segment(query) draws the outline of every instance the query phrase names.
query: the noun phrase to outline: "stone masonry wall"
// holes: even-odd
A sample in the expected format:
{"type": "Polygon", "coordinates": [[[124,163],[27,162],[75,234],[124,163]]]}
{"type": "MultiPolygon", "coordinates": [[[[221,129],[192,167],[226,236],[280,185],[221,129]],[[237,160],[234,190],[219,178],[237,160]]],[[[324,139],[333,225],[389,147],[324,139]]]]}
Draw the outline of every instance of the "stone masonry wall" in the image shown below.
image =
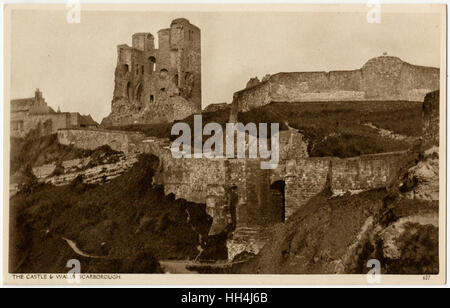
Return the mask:
{"type": "Polygon", "coordinates": [[[359,157],[343,159],[333,159],[331,162],[331,177],[330,182],[332,192],[344,192],[350,190],[365,190],[379,187],[383,187],[387,185],[398,176],[399,167],[401,166],[406,157],[410,155],[408,152],[395,152],[391,153],[386,153],[367,155],[363,155],[359,157]]]}
{"type": "Polygon", "coordinates": [[[141,152],[141,149],[138,148],[145,137],[144,133],[136,132],[115,131],[109,130],[74,129],[64,129],[58,130],[57,134],[58,142],[64,145],[73,145],[78,148],[87,149],[94,149],[102,145],[109,145],[114,150],[123,152],[126,154],[141,152]]]}
{"type": "Polygon", "coordinates": [[[293,213],[303,205],[310,199],[325,189],[327,184],[327,180],[329,173],[331,160],[328,158],[308,158],[288,161],[286,164],[285,186],[285,211],[286,219],[290,217],[293,213]]]}
{"type": "MultiPolygon", "coordinates": [[[[274,170],[261,170],[259,159],[239,159],[173,158],[170,149],[170,142],[166,139],[151,138],[127,132],[76,129],[58,131],[58,137],[61,142],[83,148],[94,148],[107,143],[116,149],[130,153],[143,152],[159,156],[160,164],[153,183],[164,185],[165,193],[174,195],[192,202],[205,203],[209,215],[213,217],[213,223],[209,234],[219,234],[233,226],[231,240],[227,243],[230,259],[243,251],[257,253],[268,239],[268,232],[273,225],[287,219],[298,209],[305,204],[313,197],[325,189],[338,193],[386,187],[396,175],[409,154],[405,152],[386,153],[343,159],[332,157],[315,158],[297,157],[280,161],[280,165],[274,170]],[[282,204],[271,186],[276,182],[284,182],[283,201],[282,204]],[[282,210],[284,216],[279,216],[282,210]]],[[[300,135],[295,137],[301,139],[300,135]]]]}
{"type": "Polygon", "coordinates": [[[347,191],[358,191],[386,187],[398,176],[398,173],[404,163],[408,161],[412,154],[405,151],[397,152],[366,155],[358,157],[341,159],[333,157],[313,158],[307,158],[291,160],[286,163],[286,173],[285,177],[286,187],[286,218],[293,214],[296,210],[306,203],[312,197],[326,189],[330,189],[335,194],[343,193],[347,191]]]}
{"type": "Polygon", "coordinates": [[[323,190],[327,185],[332,191],[363,190],[386,186],[399,169],[403,159],[407,156],[408,152],[383,153],[343,159],[332,157],[315,158],[301,157],[286,160],[285,164],[281,164],[277,169],[266,171],[260,170],[260,161],[256,159],[230,159],[186,158],[176,159],[171,156],[169,140],[154,138],[147,138],[141,133],[114,131],[77,129],[58,130],[58,141],[63,144],[71,144],[78,148],[93,149],[106,143],[114,149],[129,153],[144,152],[154,154],[160,158],[161,176],[156,180],[165,186],[166,194],[173,193],[178,198],[183,198],[189,201],[205,203],[212,191],[221,191],[220,195],[224,197],[222,190],[213,187],[223,186],[224,190],[232,186],[238,186],[240,202],[248,204],[256,202],[263,206],[264,192],[274,180],[284,180],[286,184],[286,218],[313,196],[323,190]]]}
{"type": "Polygon", "coordinates": [[[40,124],[49,123],[49,133],[56,133],[58,129],[70,127],[70,113],[60,113],[38,114],[23,114],[11,113],[11,123],[17,122],[21,122],[22,128],[18,130],[11,129],[11,136],[16,137],[23,137],[31,130],[36,128],[40,124]]]}
{"type": "Polygon", "coordinates": [[[397,100],[410,101],[423,101],[426,93],[439,89],[439,69],[437,68],[411,65],[396,57],[382,56],[369,60],[361,69],[348,71],[280,73],[272,75],[264,81],[254,84],[250,87],[235,93],[233,97],[233,102],[237,111],[244,112],[274,102],[307,102],[330,101],[393,101],[397,100]]]}
{"type": "Polygon", "coordinates": [[[139,123],[154,123],[171,122],[201,111],[201,32],[199,28],[192,24],[186,19],[180,18],[172,21],[169,28],[158,30],[159,47],[155,49],[154,36],[150,33],[135,33],[132,37],[132,47],[125,44],[117,45],[117,64],[114,76],[114,90],[110,115],[101,121],[104,126],[118,126],[139,123]]]}

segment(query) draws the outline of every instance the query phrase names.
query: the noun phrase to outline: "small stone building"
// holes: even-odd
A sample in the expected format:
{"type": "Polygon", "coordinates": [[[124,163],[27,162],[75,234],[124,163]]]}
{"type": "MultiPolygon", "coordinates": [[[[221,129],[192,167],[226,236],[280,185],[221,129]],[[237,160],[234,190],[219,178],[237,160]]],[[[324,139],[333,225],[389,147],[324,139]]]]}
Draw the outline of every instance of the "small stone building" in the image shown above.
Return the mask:
{"type": "Polygon", "coordinates": [[[98,123],[94,121],[90,115],[82,115],[77,112],[56,112],[46,103],[40,90],[36,88],[35,96],[30,98],[16,99],[11,100],[10,133],[11,137],[23,137],[31,130],[37,127],[39,123],[44,124],[48,133],[55,133],[58,129],[79,127],[94,128],[98,127],[98,123]]]}

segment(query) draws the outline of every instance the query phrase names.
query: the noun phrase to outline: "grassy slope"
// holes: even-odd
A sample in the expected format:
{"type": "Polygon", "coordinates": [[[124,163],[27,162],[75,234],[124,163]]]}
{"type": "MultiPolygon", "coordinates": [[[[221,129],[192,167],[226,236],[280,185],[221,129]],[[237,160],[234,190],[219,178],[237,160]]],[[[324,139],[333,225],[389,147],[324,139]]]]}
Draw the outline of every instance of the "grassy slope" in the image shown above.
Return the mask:
{"type": "Polygon", "coordinates": [[[399,240],[400,259],[390,260],[383,252],[383,243],[377,226],[384,230],[402,217],[427,213],[437,213],[438,209],[435,203],[426,201],[420,201],[394,198],[384,190],[373,190],[356,195],[330,198],[325,195],[319,195],[309,201],[309,203],[296,212],[285,224],[278,225],[274,228],[272,240],[263,249],[260,254],[246,263],[234,266],[233,273],[294,274],[326,274],[343,273],[356,274],[367,273],[368,269],[366,265],[367,260],[375,258],[381,261],[382,273],[397,274],[430,274],[439,272],[438,246],[438,229],[431,225],[411,224],[399,240]],[[374,217],[374,223],[369,225],[369,231],[367,236],[357,240],[358,235],[369,217],[374,217]]]}
{"type": "MultiPolygon", "coordinates": [[[[274,103],[239,114],[239,121],[245,124],[250,122],[257,123],[280,123],[280,129],[286,129],[286,123],[302,132],[309,140],[309,155],[317,157],[328,156],[349,157],[367,154],[404,150],[412,146],[405,142],[380,136],[377,131],[364,125],[366,123],[372,123],[378,127],[388,129],[398,134],[415,137],[421,135],[421,130],[416,128],[421,127],[421,109],[420,104],[409,104],[408,108],[385,110],[381,109],[368,112],[359,109],[356,101],[352,108],[352,104],[339,105],[322,103],[318,104],[310,103],[274,103]]],[[[173,123],[166,124],[132,125],[118,128],[121,129],[143,131],[146,135],[175,139],[169,134],[173,123]]],[[[228,121],[230,109],[221,110],[202,114],[203,118],[203,124],[214,122],[224,125],[228,121]]],[[[193,115],[183,120],[193,128],[193,115]]]]}
{"type": "MultiPolygon", "coordinates": [[[[66,272],[64,261],[68,254],[67,245],[60,240],[61,236],[74,240],[80,249],[91,254],[106,256],[112,260],[120,260],[103,266],[112,271],[130,270],[129,266],[123,263],[147,255],[152,255],[159,259],[192,259],[198,254],[199,232],[205,240],[212,220],[205,214],[205,205],[190,203],[183,200],[174,200],[173,195],[165,196],[162,187],[152,185],[153,172],[158,165],[157,157],[144,155],[134,167],[124,174],[101,186],[88,185],[75,181],[70,185],[57,187],[50,185],[38,185],[24,193],[20,193],[10,199],[11,213],[11,240],[12,262],[11,267],[18,271],[45,272],[66,272]],[[187,209],[190,214],[192,223],[187,223],[187,209]],[[50,258],[50,261],[42,260],[43,257],[50,258]]],[[[214,258],[222,258],[226,256],[225,249],[218,249],[214,258]]]]}
{"type": "Polygon", "coordinates": [[[67,160],[88,156],[94,151],[85,150],[59,144],[57,138],[56,134],[44,136],[40,136],[37,130],[33,130],[24,138],[10,138],[10,174],[13,174],[24,169],[28,165],[33,167],[53,162],[67,160]]]}

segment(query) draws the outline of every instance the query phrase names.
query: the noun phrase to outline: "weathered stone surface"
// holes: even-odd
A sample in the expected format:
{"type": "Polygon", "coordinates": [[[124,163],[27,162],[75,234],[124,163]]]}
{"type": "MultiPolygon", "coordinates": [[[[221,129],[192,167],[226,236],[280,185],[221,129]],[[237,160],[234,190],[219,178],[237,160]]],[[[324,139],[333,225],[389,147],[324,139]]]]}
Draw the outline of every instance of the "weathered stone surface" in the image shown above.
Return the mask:
{"type": "Polygon", "coordinates": [[[286,162],[286,173],[285,177],[286,185],[286,218],[291,215],[315,195],[325,190],[331,190],[332,194],[339,195],[349,191],[353,191],[364,190],[385,187],[398,177],[398,172],[405,163],[411,158],[409,152],[399,152],[365,155],[359,157],[342,159],[332,157],[316,158],[303,158],[290,160],[286,162]]]}
{"type": "Polygon", "coordinates": [[[439,220],[438,212],[417,215],[413,215],[401,218],[397,221],[382,231],[379,235],[383,242],[383,248],[384,256],[392,260],[401,258],[401,250],[400,248],[403,243],[401,237],[406,231],[410,224],[431,225],[438,228],[438,224],[439,220]]]}
{"type": "Polygon", "coordinates": [[[94,167],[79,171],[72,171],[70,170],[66,173],[57,176],[45,177],[38,178],[41,182],[50,183],[54,185],[65,185],[70,184],[73,180],[79,176],[81,176],[84,183],[93,184],[100,184],[108,181],[122,174],[131,167],[137,162],[137,158],[134,156],[122,156],[118,162],[109,164],[105,164],[99,165],[94,167]]]}
{"type": "Polygon", "coordinates": [[[367,155],[363,155],[357,158],[337,159],[333,159],[331,166],[332,170],[331,175],[331,191],[360,190],[365,190],[384,186],[390,183],[398,177],[398,172],[403,164],[412,156],[404,150],[400,152],[386,153],[367,155]]]}
{"type": "Polygon", "coordinates": [[[122,152],[128,154],[143,152],[139,149],[141,142],[145,137],[144,133],[136,132],[105,130],[74,129],[65,129],[57,131],[58,142],[64,145],[73,145],[78,148],[92,150],[103,145],[109,145],[113,150],[122,152]]]}
{"type": "Polygon", "coordinates": [[[258,78],[259,77],[255,77],[253,78],[252,78],[248,81],[246,85],[246,89],[252,88],[253,87],[259,84],[260,82],[258,78]]]}
{"type": "MultiPolygon", "coordinates": [[[[398,199],[386,198],[390,194],[381,190],[371,190],[354,196],[346,195],[341,197],[317,196],[302,208],[286,223],[275,226],[270,239],[255,258],[246,263],[235,266],[234,273],[246,274],[250,273],[267,274],[356,274],[367,273],[367,261],[374,258],[381,262],[381,274],[435,274],[439,272],[438,209],[437,202],[421,201],[417,202],[404,199],[400,195],[398,199]]],[[[228,249],[236,253],[243,249],[243,243],[237,243],[228,249]]],[[[251,251],[251,245],[246,250],[251,251]]]]}
{"type": "Polygon", "coordinates": [[[423,127],[422,127],[424,142],[424,147],[428,148],[432,146],[439,146],[439,130],[440,124],[439,115],[439,110],[440,106],[439,91],[433,91],[435,92],[428,93],[425,97],[422,110],[423,122],[423,127]]]}
{"type": "Polygon", "coordinates": [[[115,73],[115,84],[113,97],[111,105],[111,114],[102,121],[103,126],[115,126],[139,123],[153,123],[170,122],[184,118],[194,113],[201,111],[201,56],[200,29],[183,18],[172,20],[170,28],[158,31],[159,43],[159,49],[154,48],[154,36],[150,33],[137,33],[133,34],[131,47],[125,44],[117,46],[118,55],[115,73]]]}
{"type": "Polygon", "coordinates": [[[308,146],[308,142],[304,135],[300,133],[294,129],[290,129],[288,130],[280,131],[279,138],[279,142],[280,160],[284,161],[285,160],[295,158],[303,158],[308,157],[308,152],[307,150],[308,146]]]}
{"type": "Polygon", "coordinates": [[[406,198],[424,200],[439,200],[439,148],[433,147],[425,152],[425,157],[416,165],[410,168],[407,173],[407,181],[413,185],[412,189],[404,194],[406,198]]]}
{"type": "Polygon", "coordinates": [[[422,149],[424,149],[423,156],[416,165],[412,166],[407,172],[403,183],[404,197],[417,200],[439,200],[439,102],[439,90],[426,94],[422,109],[423,124],[422,129],[422,149]]]}
{"type": "Polygon", "coordinates": [[[230,104],[226,103],[214,103],[209,105],[204,108],[203,112],[215,112],[217,111],[226,109],[226,108],[230,107],[230,104]]]}
{"type": "Polygon", "coordinates": [[[316,72],[303,72],[281,73],[275,74],[257,84],[235,93],[232,101],[236,106],[236,111],[244,112],[273,102],[343,101],[363,101],[368,100],[373,101],[386,100],[423,101],[426,93],[439,89],[439,68],[417,66],[407,63],[396,57],[382,56],[369,60],[361,69],[346,71],[316,72]]]}
{"type": "Polygon", "coordinates": [[[302,135],[295,130],[283,131],[280,138],[282,160],[275,170],[265,170],[260,168],[260,159],[192,158],[174,158],[170,150],[170,141],[166,139],[149,138],[138,135],[132,137],[126,132],[91,130],[66,131],[61,137],[63,141],[76,147],[93,148],[106,144],[111,144],[112,140],[120,140],[121,146],[116,148],[124,150],[129,148],[128,153],[142,152],[156,155],[160,160],[159,169],[154,179],[154,183],[164,185],[165,194],[173,193],[178,198],[193,202],[206,204],[208,213],[213,217],[213,224],[209,235],[219,234],[223,232],[232,232],[231,240],[227,244],[230,249],[230,258],[244,251],[256,253],[268,238],[265,232],[277,223],[283,222],[312,198],[327,188],[336,194],[351,191],[387,187],[410,155],[406,152],[401,152],[378,154],[345,159],[331,157],[309,158],[306,151],[307,144],[302,135]]]}
{"type": "Polygon", "coordinates": [[[10,119],[11,123],[11,129],[10,133],[11,137],[24,137],[30,130],[35,129],[41,124],[41,135],[46,135],[55,133],[58,129],[76,127],[97,127],[98,125],[92,118],[90,115],[82,115],[77,112],[55,112],[52,108],[48,106],[42,94],[43,93],[36,88],[35,96],[30,98],[18,99],[11,100],[11,115],[10,119]]]}
{"type": "Polygon", "coordinates": [[[244,252],[256,255],[264,246],[267,242],[269,236],[263,236],[265,230],[261,228],[249,228],[241,227],[234,232],[232,238],[227,241],[228,260],[234,260],[236,256],[244,252]]]}

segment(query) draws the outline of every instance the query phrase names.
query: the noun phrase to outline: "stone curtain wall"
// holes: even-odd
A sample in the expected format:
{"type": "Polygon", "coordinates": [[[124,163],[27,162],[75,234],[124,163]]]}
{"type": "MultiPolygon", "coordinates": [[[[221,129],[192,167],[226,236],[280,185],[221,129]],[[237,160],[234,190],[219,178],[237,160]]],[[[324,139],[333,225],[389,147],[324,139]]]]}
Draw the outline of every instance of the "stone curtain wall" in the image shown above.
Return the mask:
{"type": "MultiPolygon", "coordinates": [[[[379,112],[408,109],[422,106],[423,102],[407,101],[329,101],[323,102],[317,101],[315,102],[293,102],[290,104],[297,104],[296,108],[303,108],[308,111],[333,110],[338,110],[353,109],[357,108],[361,112],[379,112]]],[[[232,105],[229,122],[237,122],[239,119],[238,115],[239,109],[238,111],[237,105],[232,105]]],[[[281,141],[282,135],[284,131],[280,131],[280,143],[281,141]]]]}
{"type": "Polygon", "coordinates": [[[282,73],[274,75],[269,81],[271,85],[271,101],[277,101],[295,102],[298,101],[322,101],[345,100],[364,100],[364,93],[361,89],[361,74],[357,71],[349,71],[347,72],[333,72],[332,73],[321,72],[282,73]]]}
{"type": "Polygon", "coordinates": [[[271,102],[271,85],[269,81],[267,81],[259,84],[250,88],[246,89],[236,92],[233,96],[233,100],[232,104],[236,106],[232,107],[233,111],[239,111],[243,112],[248,111],[257,107],[266,105],[271,102]]]}
{"type": "Polygon", "coordinates": [[[307,158],[291,160],[286,162],[286,171],[285,176],[286,188],[285,192],[286,196],[286,218],[287,218],[314,196],[326,189],[330,190],[335,194],[343,193],[347,191],[358,191],[386,187],[398,176],[398,172],[413,154],[406,151],[366,155],[358,157],[341,159],[333,157],[315,158],[307,158]]]}
{"type": "MultiPolygon", "coordinates": [[[[150,153],[160,158],[160,173],[157,182],[164,185],[166,194],[172,193],[178,198],[182,198],[192,202],[207,203],[208,197],[212,203],[219,205],[217,199],[226,198],[226,192],[229,187],[236,186],[238,190],[239,204],[256,204],[263,209],[269,197],[265,195],[271,183],[277,180],[283,180],[287,183],[285,187],[286,201],[286,219],[299,207],[327,187],[336,192],[352,190],[364,190],[387,186],[401,167],[403,161],[409,154],[405,152],[398,152],[368,155],[358,157],[342,159],[333,157],[315,158],[299,157],[287,160],[274,170],[262,170],[258,159],[189,159],[184,158],[178,159],[173,158],[170,151],[170,141],[163,139],[147,138],[141,133],[101,130],[77,129],[58,130],[58,139],[60,143],[86,149],[94,149],[99,146],[107,144],[113,149],[127,153],[134,153],[141,152],[150,153]]],[[[259,221],[254,217],[245,219],[244,215],[241,220],[259,221]]],[[[260,218],[263,220],[270,220],[270,218],[260,218]]]]}
{"type": "Polygon", "coordinates": [[[176,198],[181,198],[191,202],[202,203],[206,204],[207,213],[213,218],[213,223],[209,232],[212,235],[221,233],[231,222],[231,213],[229,209],[229,202],[228,189],[231,185],[230,176],[231,172],[230,161],[225,159],[211,159],[203,158],[199,159],[187,158],[183,158],[177,159],[172,157],[169,140],[165,139],[150,138],[143,141],[142,151],[146,153],[152,154],[159,157],[160,161],[159,169],[156,175],[156,183],[164,186],[165,194],[174,194],[176,198]]]}
{"type": "MultiPolygon", "coordinates": [[[[113,149],[131,153],[142,152],[159,156],[160,164],[153,183],[163,185],[166,194],[172,194],[188,201],[206,204],[207,213],[214,219],[209,234],[218,234],[231,228],[233,234],[227,245],[230,259],[243,251],[257,253],[265,244],[272,226],[287,219],[298,209],[305,204],[314,196],[327,189],[337,193],[387,187],[406,161],[409,154],[405,152],[386,153],[343,159],[332,157],[316,158],[296,157],[281,161],[279,167],[273,170],[261,170],[259,159],[241,159],[173,158],[170,151],[170,141],[166,139],[148,138],[139,133],[95,130],[73,129],[58,131],[58,140],[64,144],[71,144],[78,148],[92,149],[105,144],[110,145],[113,149]],[[284,205],[274,192],[272,186],[276,182],[283,184],[284,205]]],[[[285,140],[300,140],[301,136],[295,135],[285,140]]],[[[284,142],[288,146],[294,143],[284,142]]]]}
{"type": "Polygon", "coordinates": [[[293,213],[303,205],[310,199],[325,189],[327,185],[327,180],[330,169],[330,158],[309,158],[305,159],[301,159],[288,161],[286,164],[285,185],[285,207],[286,219],[290,217],[293,213]]]}
{"type": "Polygon", "coordinates": [[[74,129],[63,129],[57,131],[57,137],[60,144],[67,145],[72,145],[75,147],[83,149],[91,149],[91,150],[103,145],[109,145],[113,150],[120,151],[126,154],[129,154],[141,152],[141,145],[142,141],[145,137],[144,133],[134,132],[117,131],[107,130],[74,129]]]}
{"type": "Polygon", "coordinates": [[[422,101],[426,93],[439,89],[439,69],[437,68],[411,65],[395,57],[384,56],[371,59],[360,69],[347,71],[278,73],[259,83],[252,83],[252,87],[236,92],[233,97],[233,104],[237,106],[235,110],[243,112],[274,102],[343,101],[368,101],[389,100],[422,101]]]}
{"type": "Polygon", "coordinates": [[[163,162],[164,173],[163,171],[165,189],[166,193],[174,193],[178,198],[182,198],[192,202],[206,203],[205,202],[209,196],[211,186],[215,186],[226,185],[227,171],[227,167],[226,160],[222,159],[208,159],[204,158],[200,159],[188,159],[184,158],[178,159],[172,158],[168,161],[163,162]]]}
{"type": "Polygon", "coordinates": [[[380,187],[384,187],[390,183],[398,176],[398,172],[403,161],[409,156],[408,152],[404,152],[382,153],[383,154],[364,155],[359,157],[343,159],[333,159],[331,162],[331,175],[330,184],[332,192],[344,192],[350,190],[366,190],[380,187]]]}

